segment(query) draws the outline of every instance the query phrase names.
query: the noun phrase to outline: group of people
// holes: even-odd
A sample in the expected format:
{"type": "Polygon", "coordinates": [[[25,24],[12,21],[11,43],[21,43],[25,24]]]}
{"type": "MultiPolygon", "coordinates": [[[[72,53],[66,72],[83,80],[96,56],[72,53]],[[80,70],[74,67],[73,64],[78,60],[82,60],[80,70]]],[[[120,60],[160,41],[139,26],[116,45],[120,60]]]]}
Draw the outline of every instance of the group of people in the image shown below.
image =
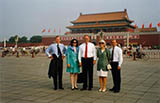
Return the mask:
{"type": "Polygon", "coordinates": [[[121,80],[120,69],[121,71],[121,65],[123,61],[122,52],[121,48],[118,47],[117,44],[116,40],[112,40],[112,47],[113,48],[109,49],[106,47],[106,43],[104,40],[100,40],[99,43],[99,47],[97,50],[94,44],[90,42],[90,38],[88,35],[84,35],[84,41],[85,42],[80,45],[79,46],[78,40],[74,39],[71,40],[70,44],[66,50],[65,46],[61,43],[60,42],[60,36],[56,36],[56,38],[55,43],[51,44],[46,50],[46,54],[51,60],[48,73],[49,78],[53,78],[54,91],[58,88],[62,90],[64,89],[62,84],[63,66],[63,60],[66,56],[67,63],[67,67],[66,72],[69,72],[70,74],[71,90],[78,90],[77,81],[78,75],[80,72],[80,67],[82,67],[83,81],[83,86],[80,90],[82,91],[87,90],[91,91],[93,87],[93,68],[97,60],[97,74],[99,78],[99,81],[100,87],[98,91],[102,92],[106,92],[106,85],[108,74],[108,69],[109,69],[107,65],[110,64],[112,68],[111,71],[112,71],[113,83],[114,84],[113,88],[109,90],[115,93],[116,93],[120,92],[121,80]]]}
{"type": "Polygon", "coordinates": [[[25,56],[29,56],[30,54],[33,59],[36,55],[37,55],[41,53],[45,53],[45,47],[41,48],[43,47],[37,47],[39,46],[35,47],[25,47],[27,48],[23,47],[18,47],[14,46],[16,47],[9,47],[11,48],[7,47],[4,47],[2,51],[2,57],[4,57],[8,55],[11,56],[12,54],[12,56],[16,55],[16,57],[25,56]]]}
{"type": "Polygon", "coordinates": [[[128,57],[133,57],[133,60],[137,60],[135,59],[138,58],[142,59],[142,56],[145,55],[143,51],[142,45],[141,44],[137,46],[133,45],[135,46],[131,45],[129,45],[128,49],[127,47],[123,48],[123,54],[127,54],[128,57]]]}
{"type": "Polygon", "coordinates": [[[17,48],[15,47],[11,47],[9,48],[3,48],[2,55],[2,57],[4,57],[8,54],[12,55],[12,57],[15,53],[17,58],[18,56],[19,58],[19,52],[17,48]]]}

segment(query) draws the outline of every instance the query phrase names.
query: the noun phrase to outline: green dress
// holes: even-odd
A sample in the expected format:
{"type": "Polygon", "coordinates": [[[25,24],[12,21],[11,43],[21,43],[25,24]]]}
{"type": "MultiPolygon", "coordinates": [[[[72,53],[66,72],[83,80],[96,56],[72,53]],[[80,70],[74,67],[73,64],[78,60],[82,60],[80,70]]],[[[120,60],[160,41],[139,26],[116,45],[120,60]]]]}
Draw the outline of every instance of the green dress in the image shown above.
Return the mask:
{"type": "Polygon", "coordinates": [[[70,46],[69,46],[67,50],[66,57],[67,55],[67,64],[70,64],[71,66],[69,69],[68,66],[66,71],[72,73],[79,73],[80,71],[78,59],[78,53],[79,49],[77,46],[76,49],[77,53],[75,53],[74,48],[70,46]]]}
{"type": "Polygon", "coordinates": [[[109,62],[110,56],[110,52],[106,47],[104,52],[103,53],[99,47],[97,50],[97,56],[99,59],[98,60],[97,67],[97,71],[100,71],[102,68],[103,71],[107,71],[107,68],[106,67],[109,62]]]}

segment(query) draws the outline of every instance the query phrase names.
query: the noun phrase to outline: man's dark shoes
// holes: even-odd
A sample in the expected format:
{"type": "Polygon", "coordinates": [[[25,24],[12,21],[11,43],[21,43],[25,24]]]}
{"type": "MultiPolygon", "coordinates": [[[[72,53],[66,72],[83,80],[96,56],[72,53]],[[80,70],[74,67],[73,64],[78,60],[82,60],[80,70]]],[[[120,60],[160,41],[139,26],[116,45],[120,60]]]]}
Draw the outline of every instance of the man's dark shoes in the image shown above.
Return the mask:
{"type": "Polygon", "coordinates": [[[57,90],[57,88],[52,88],[55,90],[57,90]]]}
{"type": "Polygon", "coordinates": [[[114,91],[114,88],[110,89],[108,90],[110,91],[114,91]]]}
{"type": "Polygon", "coordinates": [[[114,93],[119,93],[121,91],[117,90],[114,90],[114,93]]]}
{"type": "Polygon", "coordinates": [[[87,90],[86,88],[81,88],[83,89],[79,89],[82,91],[87,90]]]}
{"type": "Polygon", "coordinates": [[[93,88],[88,88],[88,91],[91,91],[92,89],[93,88]]]}
{"type": "Polygon", "coordinates": [[[65,88],[61,87],[58,89],[65,90],[63,89],[65,88]]]}

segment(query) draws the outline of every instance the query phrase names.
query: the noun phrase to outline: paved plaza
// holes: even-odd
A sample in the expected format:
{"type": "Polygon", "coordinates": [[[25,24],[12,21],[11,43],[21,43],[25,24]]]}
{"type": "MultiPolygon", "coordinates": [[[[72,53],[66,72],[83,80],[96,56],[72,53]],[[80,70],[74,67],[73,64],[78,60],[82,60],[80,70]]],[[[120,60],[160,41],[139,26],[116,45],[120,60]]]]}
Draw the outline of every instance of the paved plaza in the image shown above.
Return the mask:
{"type": "MultiPolygon", "coordinates": [[[[48,79],[48,67],[50,60],[44,56],[33,58],[29,56],[17,58],[12,56],[8,57],[0,58],[0,103],[160,103],[160,59],[148,60],[149,61],[140,60],[134,61],[130,58],[124,58],[124,60],[121,71],[122,79],[122,87],[120,93],[113,93],[108,90],[106,93],[98,92],[99,87],[99,83],[98,78],[96,74],[96,66],[94,66],[94,87],[92,91],[83,91],[77,90],[71,91],[70,87],[70,82],[69,75],[66,71],[66,63],[64,59],[64,67],[63,72],[64,70],[63,80],[64,90],[59,90],[55,91],[52,87],[52,79],[48,79]]],[[[112,88],[113,84],[112,83],[112,76],[110,71],[107,82],[107,89],[112,88]]],[[[78,87],[81,88],[83,84],[79,84],[78,87]]]]}

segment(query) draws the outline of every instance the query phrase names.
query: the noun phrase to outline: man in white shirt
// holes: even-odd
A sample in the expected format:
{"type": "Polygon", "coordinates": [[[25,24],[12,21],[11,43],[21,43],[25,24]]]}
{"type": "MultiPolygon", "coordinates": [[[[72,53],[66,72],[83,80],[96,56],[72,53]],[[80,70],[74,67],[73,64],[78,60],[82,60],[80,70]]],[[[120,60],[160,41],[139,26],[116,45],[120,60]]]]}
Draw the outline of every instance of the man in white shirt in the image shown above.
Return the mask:
{"type": "Polygon", "coordinates": [[[88,35],[84,35],[84,39],[85,43],[81,44],[79,48],[79,53],[78,57],[79,61],[79,65],[82,66],[82,71],[84,79],[83,84],[83,88],[80,90],[86,90],[87,88],[87,77],[89,77],[89,86],[88,90],[91,91],[93,87],[93,65],[96,64],[96,49],[93,43],[89,42],[90,41],[90,37],[88,35]]]}
{"type": "Polygon", "coordinates": [[[116,40],[112,40],[112,48],[110,50],[111,54],[111,58],[110,62],[111,60],[112,71],[113,83],[114,85],[112,89],[109,90],[112,91],[115,93],[116,93],[120,92],[121,80],[121,76],[120,72],[122,61],[123,63],[122,49],[121,48],[117,46],[117,44],[116,40]]]}

